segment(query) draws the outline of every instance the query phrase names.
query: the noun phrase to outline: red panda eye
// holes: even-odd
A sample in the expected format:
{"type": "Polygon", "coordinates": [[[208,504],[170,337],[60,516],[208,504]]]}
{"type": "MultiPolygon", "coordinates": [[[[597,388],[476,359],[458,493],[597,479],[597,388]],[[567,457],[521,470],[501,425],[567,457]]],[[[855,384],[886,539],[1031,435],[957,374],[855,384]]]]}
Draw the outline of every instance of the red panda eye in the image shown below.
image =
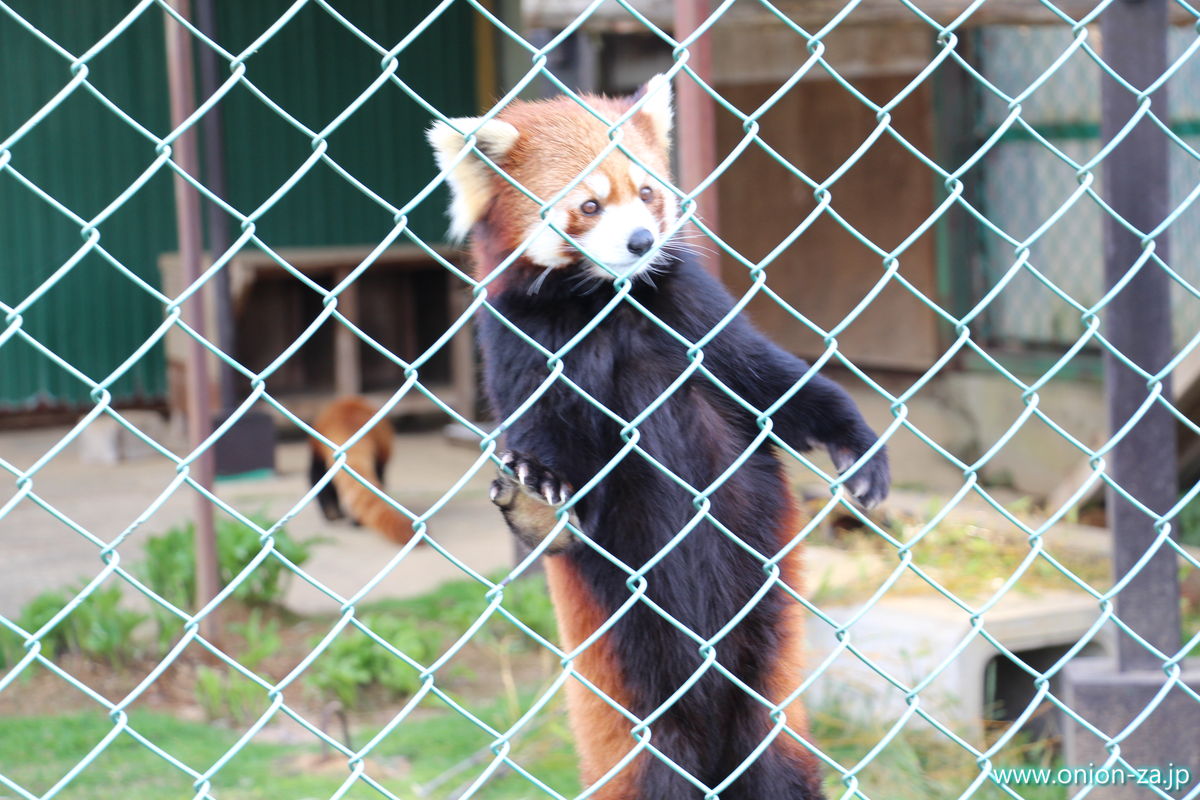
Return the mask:
{"type": "Polygon", "coordinates": [[[645,186],[640,189],[639,194],[641,199],[645,202],[650,202],[654,194],[652,188],[645,186]]]}
{"type": "Polygon", "coordinates": [[[580,206],[580,210],[586,215],[594,215],[600,211],[600,206],[598,202],[594,200],[587,200],[580,206]]]}

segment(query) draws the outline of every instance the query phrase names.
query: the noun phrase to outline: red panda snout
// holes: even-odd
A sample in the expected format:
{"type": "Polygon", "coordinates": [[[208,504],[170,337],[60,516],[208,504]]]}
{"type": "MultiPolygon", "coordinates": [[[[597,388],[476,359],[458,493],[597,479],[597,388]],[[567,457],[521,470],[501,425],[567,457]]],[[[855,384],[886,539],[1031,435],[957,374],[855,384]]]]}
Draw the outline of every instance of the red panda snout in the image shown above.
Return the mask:
{"type": "Polygon", "coordinates": [[[644,228],[640,228],[631,235],[627,244],[627,248],[633,255],[638,256],[644,255],[655,242],[655,236],[648,230],[644,228]]]}
{"type": "Polygon", "coordinates": [[[574,237],[580,249],[591,263],[587,266],[590,272],[598,277],[611,279],[628,276],[652,264],[658,254],[653,249],[662,241],[665,226],[648,203],[636,196],[631,200],[609,205],[596,214],[594,222],[574,237]]]}

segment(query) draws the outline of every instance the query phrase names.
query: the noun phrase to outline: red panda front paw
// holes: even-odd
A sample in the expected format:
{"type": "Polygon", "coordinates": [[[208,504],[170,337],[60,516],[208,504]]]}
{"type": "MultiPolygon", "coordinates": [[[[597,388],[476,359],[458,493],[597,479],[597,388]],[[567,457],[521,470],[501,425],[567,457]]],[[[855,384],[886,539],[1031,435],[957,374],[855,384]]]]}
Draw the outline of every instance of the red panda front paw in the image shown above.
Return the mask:
{"type": "MultiPolygon", "coordinates": [[[[497,479],[491,484],[490,499],[501,511],[510,529],[518,538],[531,547],[538,547],[558,524],[560,507],[570,499],[572,492],[570,485],[558,475],[530,456],[504,451],[497,455],[506,469],[499,470],[497,479]]],[[[563,551],[575,540],[570,532],[563,528],[545,550],[551,554],[563,551]]],[[[572,525],[578,526],[578,519],[572,510],[568,519],[572,525]]]]}
{"type": "MultiPolygon", "coordinates": [[[[884,499],[888,493],[890,485],[890,469],[886,448],[881,448],[865,463],[858,468],[845,484],[846,488],[854,499],[864,507],[870,509],[884,499]]],[[[850,469],[862,456],[865,451],[856,452],[848,448],[830,446],[829,451],[839,475],[850,469]]]]}
{"type": "MultiPolygon", "coordinates": [[[[571,493],[571,488],[568,483],[551,470],[532,457],[510,451],[502,451],[497,455],[503,465],[512,471],[512,476],[506,471],[500,471],[498,480],[493,484],[493,488],[502,483],[512,490],[520,489],[533,495],[538,499],[550,505],[561,505],[569,500],[571,493]]],[[[493,501],[500,505],[507,504],[496,499],[497,495],[493,493],[493,501]]]]}

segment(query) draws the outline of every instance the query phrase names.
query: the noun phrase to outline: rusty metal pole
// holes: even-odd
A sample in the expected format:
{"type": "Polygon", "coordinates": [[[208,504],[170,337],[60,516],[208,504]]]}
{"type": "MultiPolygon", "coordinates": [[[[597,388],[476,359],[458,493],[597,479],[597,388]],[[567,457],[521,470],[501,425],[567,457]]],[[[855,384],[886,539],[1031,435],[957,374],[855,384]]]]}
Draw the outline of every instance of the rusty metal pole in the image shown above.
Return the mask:
{"type": "MultiPolygon", "coordinates": [[[[221,104],[216,104],[206,112],[198,123],[202,132],[204,160],[203,180],[211,192],[224,199],[227,195],[221,104]]],[[[216,344],[225,354],[235,354],[235,326],[232,310],[229,269],[225,268],[213,276],[216,334],[216,344]]],[[[214,202],[206,206],[209,250],[213,261],[228,250],[232,242],[228,214],[214,202]]],[[[207,99],[217,91],[220,81],[217,53],[211,47],[202,47],[198,59],[200,96],[207,99]]],[[[237,405],[234,370],[222,361],[218,366],[218,393],[221,411],[226,414],[237,405]]],[[[217,36],[215,0],[197,0],[194,22],[201,31],[215,40],[217,36]]]]}
{"type": "MultiPolygon", "coordinates": [[[[697,83],[685,76],[676,83],[676,138],[678,151],[679,183],[682,188],[691,191],[709,176],[717,165],[716,122],[715,103],[697,83]]],[[[708,17],[712,9],[711,0],[674,0],[674,24],[676,41],[681,41],[697,29],[708,17]]],[[[707,83],[711,84],[712,68],[711,34],[706,33],[688,47],[688,66],[707,83]]],[[[706,190],[702,203],[698,202],[698,215],[710,230],[719,231],[719,211],[718,192],[715,184],[706,190]]],[[[713,275],[720,275],[720,255],[701,252],[699,256],[706,269],[713,275]]]]}
{"type": "MultiPolygon", "coordinates": [[[[175,129],[195,111],[192,40],[189,33],[168,15],[164,15],[166,52],[171,124],[175,129]]],[[[198,193],[181,176],[173,177],[178,246],[183,286],[191,286],[203,272],[201,211],[198,193]]],[[[212,432],[212,413],[207,351],[199,341],[189,341],[186,366],[188,429],[191,449],[198,447],[212,432]]],[[[196,607],[201,608],[215,597],[220,589],[212,502],[197,492],[195,507],[196,607]]],[[[199,175],[195,127],[174,140],[171,159],[183,170],[192,176],[199,175]]],[[[181,308],[183,319],[195,332],[206,335],[205,291],[195,293],[181,308]]],[[[191,464],[191,477],[202,487],[211,490],[213,483],[213,456],[210,448],[191,464]]],[[[201,624],[201,634],[212,640],[219,629],[215,613],[207,616],[201,624]]],[[[170,0],[171,5],[183,18],[190,18],[189,0],[170,0]]]]}

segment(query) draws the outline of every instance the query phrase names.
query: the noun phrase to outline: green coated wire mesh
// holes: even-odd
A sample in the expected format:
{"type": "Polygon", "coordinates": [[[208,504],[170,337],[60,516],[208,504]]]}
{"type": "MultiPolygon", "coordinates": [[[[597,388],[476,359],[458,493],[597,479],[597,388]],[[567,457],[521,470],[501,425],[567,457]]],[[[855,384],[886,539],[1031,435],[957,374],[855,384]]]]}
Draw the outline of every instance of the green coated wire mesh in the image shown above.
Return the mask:
{"type": "MultiPolygon", "coordinates": [[[[1057,168],[1062,164],[1032,136],[1020,129],[1009,131],[996,148],[996,160],[985,168],[998,179],[986,179],[982,208],[1000,227],[1010,231],[1033,231],[1076,186],[1074,175],[1057,168]],[[1036,187],[1032,200],[1017,187],[1036,187]]],[[[1100,87],[1094,62],[1073,57],[1060,65],[1043,89],[1023,104],[1022,119],[1075,160],[1082,160],[1100,147],[1100,87]]],[[[1054,282],[1081,302],[1096,302],[1102,282],[1097,271],[1103,262],[1100,208],[1093,205],[1073,208],[1033,246],[1037,259],[1052,268],[1054,282]]],[[[1031,83],[1049,64],[1043,60],[1067,49],[1071,32],[1054,26],[1032,29],[997,25],[980,31],[982,67],[1000,87],[1016,92],[1031,83]]],[[[1059,305],[1051,294],[1020,278],[987,313],[989,334],[997,340],[1069,344],[1074,341],[1066,307],[1059,305]]],[[[1195,238],[1199,230],[1194,209],[1187,209],[1173,231],[1175,255],[1171,263],[1193,285],[1197,272],[1195,238]]],[[[1183,142],[1195,149],[1199,132],[1195,99],[1185,95],[1173,98],[1168,122],[1183,142]]],[[[1193,187],[1194,161],[1185,148],[1171,150],[1171,203],[1180,208],[1193,187]]],[[[1175,306],[1176,345],[1183,348],[1196,328],[1195,308],[1181,295],[1175,306]]],[[[979,142],[1004,119],[1006,108],[991,96],[982,101],[979,142]]],[[[1005,272],[1007,255],[1003,246],[996,242],[986,250],[984,270],[995,277],[1005,272]]],[[[1169,59],[1178,61],[1194,37],[1184,28],[1169,32],[1169,59]]],[[[1196,82],[1196,63],[1187,60],[1181,67],[1181,86],[1196,82]]]]}
{"type": "MultiPolygon", "coordinates": [[[[798,691],[810,703],[849,673],[898,704],[857,748],[836,750],[815,734],[809,745],[825,766],[829,796],[871,798],[909,796],[871,784],[872,771],[892,753],[912,753],[911,730],[930,736],[918,748],[948,747],[971,766],[966,779],[908,772],[927,797],[1058,797],[1005,779],[1001,771],[1029,741],[1032,716],[1047,707],[1107,745],[1107,767],[1133,769],[1118,747],[1129,731],[1101,731],[1060,697],[1057,677],[1074,657],[1103,643],[1104,630],[1130,636],[1112,601],[1124,586],[1080,567],[1047,542],[1072,525],[1094,489],[1123,490],[1104,469],[1112,439],[1090,440],[1042,394],[1111,346],[1100,333],[1100,317],[1111,298],[1101,283],[1104,159],[1111,149],[1099,133],[1101,83],[1120,79],[1105,61],[1096,23],[1114,0],[1072,13],[1048,0],[1034,3],[1038,24],[994,22],[1002,0],[940,5],[937,13],[897,0],[869,40],[848,38],[879,5],[857,0],[800,19],[767,0],[720,1],[690,36],[672,35],[657,4],[620,0],[530,5],[563,23],[542,39],[522,34],[519,5],[467,0],[394,4],[321,0],[220,6],[230,20],[208,34],[164,0],[107,0],[87,6],[0,1],[0,313],[0,400],[8,409],[63,404],[84,410],[79,422],[25,462],[0,452],[0,543],[18,542],[21,513],[49,519],[94,550],[95,572],[30,628],[18,608],[0,608],[0,631],[20,645],[0,673],[0,700],[23,695],[34,672],[52,674],[108,720],[100,735],[54,779],[35,786],[0,755],[0,797],[70,797],[130,746],[156,757],[195,798],[258,797],[228,782],[241,757],[282,717],[334,754],[341,770],[327,797],[416,797],[375,760],[431,703],[465,721],[485,744],[419,796],[584,798],[596,791],[551,781],[519,752],[520,738],[550,715],[563,684],[576,678],[572,656],[511,606],[517,585],[477,569],[437,536],[437,525],[466,486],[496,466],[500,434],[442,391],[446,352],[488,305],[490,278],[476,279],[444,240],[445,175],[438,173],[421,134],[429,121],[498,110],[542,86],[586,102],[547,64],[594,26],[642,39],[672,81],[697,83],[716,107],[726,134],[715,170],[695,187],[676,186],[682,222],[701,231],[745,305],[807,338],[813,368],[837,371],[873,401],[885,442],[909,439],[922,458],[950,467],[960,482],[900,527],[850,504],[838,475],[792,451],[796,469],[825,488],[795,541],[817,540],[836,516],[853,519],[884,564],[851,605],[788,591],[823,638],[798,691]],[[410,506],[372,488],[413,522],[418,535],[351,592],[337,591],[284,545],[283,527],[315,507],[316,487],[270,518],[195,479],[192,464],[252,408],[268,409],[306,437],[322,438],[277,388],[303,360],[330,359],[329,330],[343,331],[378,364],[387,391],[380,418],[416,398],[465,430],[478,456],[429,503],[410,506]],[[198,611],[153,589],[126,550],[167,503],[196,495],[255,533],[255,545],[212,602],[198,611]],[[251,252],[308,295],[313,314],[277,351],[251,365],[183,321],[181,306],[251,252]],[[203,635],[202,622],[269,570],[289,575],[318,593],[337,614],[299,661],[278,679],[203,635]],[[167,676],[197,654],[246,684],[260,706],[229,745],[202,763],[181,755],[132,714],[167,676]],[[62,664],[48,641],[113,585],[174,625],[175,634],[132,688],[113,695],[62,664]],[[43,478],[97,422],[107,422],[172,466],[172,476],[145,505],[102,528],[77,523],[72,499],[43,478]],[[361,612],[372,594],[421,544],[471,582],[476,605],[451,642],[429,653],[387,635],[384,617],[361,612]],[[317,665],[351,636],[364,638],[414,675],[402,703],[364,738],[305,712],[298,698],[317,665]],[[199,446],[177,449],[123,408],[163,397],[170,337],[199,341],[246,389],[231,417],[199,446]],[[435,266],[463,301],[417,345],[375,337],[342,296],[402,244],[435,266]],[[446,684],[456,658],[497,621],[509,626],[553,658],[552,677],[502,723],[446,684]],[[740,231],[709,228],[699,212],[740,161],[770,164],[807,204],[777,240],[738,247],[740,231]],[[944,441],[911,410],[966,358],[1021,403],[970,455],[944,441]],[[1017,669],[1029,689],[999,732],[964,732],[931,701],[933,683],[959,670],[979,647],[1017,669]],[[948,645],[914,675],[864,639],[865,619],[907,581],[917,581],[953,615],[948,645]],[[1032,427],[1087,465],[1084,475],[1038,517],[1021,513],[983,478],[1032,427]],[[998,632],[999,605],[1038,587],[1047,574],[1088,600],[1089,622],[1049,660],[1027,659],[998,632]],[[826,225],[875,270],[828,324],[787,291],[786,261],[826,225]],[[769,115],[814,82],[868,121],[849,149],[818,167],[796,164],[769,115]],[[167,192],[178,177],[231,220],[232,240],[194,284],[167,288],[152,261],[175,244],[167,192]],[[770,89],[759,97],[741,91],[748,78],[703,80],[688,47],[736,21],[776,44],[770,89]],[[1018,535],[1017,558],[983,586],[944,556],[946,530],[967,500],[1018,535]],[[841,345],[878,319],[890,338],[910,324],[882,310],[898,294],[940,331],[940,345],[898,380],[841,345]],[[179,128],[167,123],[162,25],[184,27],[196,48],[216,53],[222,81],[179,128]],[[872,234],[885,205],[864,206],[853,181],[889,168],[871,158],[897,152],[934,201],[899,236],[872,234]],[[174,161],[173,144],[219,108],[224,114],[232,186],[225,197],[174,161]],[[362,252],[334,280],[317,279],[296,264],[295,248],[359,245],[362,252]],[[871,74],[880,59],[855,51],[884,41],[902,26],[919,57],[871,74]],[[921,247],[971,253],[966,261],[925,282],[907,267],[921,247]],[[966,87],[953,120],[928,95],[951,72],[966,87]],[[1032,372],[1013,367],[1010,349],[1040,349],[1050,357],[1032,372]],[[478,108],[492,59],[514,72],[478,108]],[[922,101],[939,136],[920,138],[907,116],[922,101]],[[302,70],[269,66],[279,51],[311,54],[302,70]],[[492,793],[501,777],[518,782],[517,794],[492,793]],[[76,151],[67,144],[81,125],[93,132],[76,151]]],[[[1151,92],[1129,87],[1171,145],[1170,214],[1146,239],[1169,231],[1175,247],[1167,261],[1151,252],[1145,264],[1170,275],[1175,303],[1175,358],[1149,384],[1185,367],[1200,338],[1200,9],[1174,0],[1167,71],[1157,82],[1173,93],[1170,116],[1159,115],[1151,92]]],[[[1181,663],[1200,643],[1200,631],[1188,630],[1178,652],[1152,652],[1163,669],[1163,690],[1134,722],[1140,724],[1171,690],[1200,698],[1181,678],[1181,663]]],[[[1196,552],[1168,535],[1200,491],[1196,482],[1156,522],[1185,573],[1200,568],[1196,552]]],[[[1200,432],[1180,400],[1156,394],[1190,436],[1200,432]]],[[[1148,796],[1200,798],[1200,783],[1183,795],[1148,785],[1148,796]]],[[[568,352],[544,354],[556,382],[568,352]]],[[[506,535],[498,514],[479,525],[497,538],[506,535]]],[[[666,398],[660,397],[639,418],[619,421],[630,432],[666,398]]],[[[863,584],[861,574],[843,571],[830,581],[863,584]]],[[[629,564],[634,603],[643,569],[629,564]]]]}

